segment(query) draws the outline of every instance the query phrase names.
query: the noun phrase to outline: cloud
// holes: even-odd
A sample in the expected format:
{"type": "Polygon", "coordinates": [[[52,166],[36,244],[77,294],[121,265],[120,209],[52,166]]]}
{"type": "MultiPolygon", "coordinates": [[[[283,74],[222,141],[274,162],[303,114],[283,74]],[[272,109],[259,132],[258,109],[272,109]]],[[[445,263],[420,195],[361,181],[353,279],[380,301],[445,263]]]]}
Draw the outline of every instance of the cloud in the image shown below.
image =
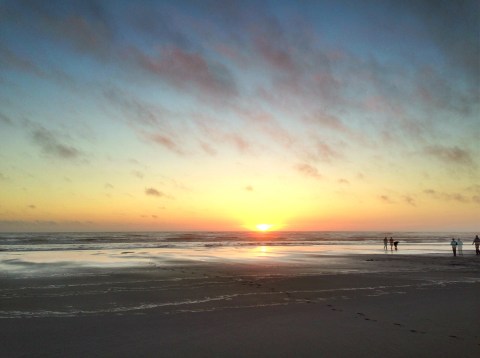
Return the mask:
{"type": "Polygon", "coordinates": [[[36,206],[32,204],[33,205],[28,205],[28,208],[32,209],[36,209],[36,206]]]}
{"type": "Polygon", "coordinates": [[[305,117],[305,122],[315,124],[325,129],[331,129],[339,132],[346,133],[351,132],[338,117],[329,114],[318,110],[313,113],[305,117]]]}
{"type": "Polygon", "coordinates": [[[200,146],[203,151],[212,156],[217,155],[218,150],[215,148],[221,144],[225,144],[236,149],[239,152],[243,154],[250,152],[253,148],[253,142],[246,139],[244,135],[238,131],[230,129],[225,122],[209,116],[198,115],[194,117],[196,128],[199,132],[199,134],[202,138],[200,141],[200,146]]]}
{"type": "Polygon", "coordinates": [[[255,191],[254,190],[253,186],[249,185],[247,185],[244,189],[249,192],[255,191]]]}
{"type": "Polygon", "coordinates": [[[89,54],[99,58],[105,58],[111,54],[112,50],[112,46],[115,42],[115,29],[108,10],[104,8],[102,3],[91,1],[74,2],[52,1],[45,2],[23,1],[19,7],[11,7],[10,9],[15,17],[16,22],[27,25],[40,36],[47,36],[56,41],[70,46],[77,51],[83,54],[89,54]]]}
{"type": "Polygon", "coordinates": [[[182,126],[182,118],[177,114],[170,111],[158,103],[152,104],[131,94],[125,92],[117,88],[109,87],[102,92],[105,98],[112,104],[116,110],[120,110],[123,116],[134,129],[139,136],[143,139],[161,146],[177,154],[185,155],[185,151],[182,147],[179,139],[180,135],[176,133],[184,134],[182,126]]]}
{"type": "Polygon", "coordinates": [[[5,229],[13,229],[11,228],[20,229],[24,228],[23,229],[32,227],[36,228],[55,227],[59,224],[55,221],[41,220],[26,221],[22,220],[0,220],[0,229],[4,230],[5,229]]]}
{"type": "Polygon", "coordinates": [[[470,166],[474,165],[473,160],[469,152],[456,146],[451,147],[447,147],[442,145],[432,145],[424,148],[424,152],[429,155],[434,157],[446,163],[451,164],[463,165],[470,166]]]}
{"type": "Polygon", "coordinates": [[[143,179],[144,177],[144,173],[140,171],[136,170],[132,170],[131,173],[134,176],[140,179],[143,179]]]}
{"type": "Polygon", "coordinates": [[[208,61],[205,57],[198,53],[189,52],[177,47],[172,47],[162,49],[157,57],[150,56],[143,53],[137,52],[137,59],[141,67],[151,74],[160,78],[179,90],[193,90],[199,95],[208,94],[212,96],[233,96],[238,93],[236,84],[233,76],[226,66],[218,62],[208,61]]]}
{"type": "Polygon", "coordinates": [[[78,149],[73,146],[65,144],[59,139],[57,135],[43,127],[37,126],[33,129],[32,133],[33,142],[40,147],[45,154],[49,155],[63,159],[77,159],[81,158],[84,154],[78,149]]]}
{"type": "Polygon", "coordinates": [[[312,148],[314,148],[314,157],[323,161],[329,162],[333,160],[341,157],[340,153],[334,149],[333,148],[332,146],[318,139],[316,145],[312,148]]]}
{"type": "Polygon", "coordinates": [[[225,137],[226,141],[231,143],[237,148],[239,152],[244,153],[248,151],[251,147],[251,146],[250,142],[246,140],[243,136],[237,133],[232,133],[230,134],[226,134],[225,137]]]}
{"type": "Polygon", "coordinates": [[[385,195],[381,195],[379,198],[385,203],[389,204],[393,204],[394,202],[389,196],[385,195]]]}
{"type": "Polygon", "coordinates": [[[163,192],[159,191],[156,189],[152,187],[150,188],[146,188],[145,190],[145,194],[151,196],[159,197],[163,197],[166,195],[163,192]]]}
{"type": "Polygon", "coordinates": [[[147,134],[146,137],[151,141],[173,152],[181,155],[185,154],[183,150],[180,147],[178,143],[174,141],[174,139],[168,137],[162,134],[147,134]]]}
{"type": "Polygon", "coordinates": [[[413,14],[419,17],[422,22],[425,26],[427,33],[448,61],[451,68],[455,68],[460,71],[465,75],[465,79],[473,82],[478,81],[480,75],[480,68],[478,64],[480,49],[480,42],[477,40],[480,32],[480,24],[478,20],[478,14],[480,11],[480,5],[478,1],[460,1],[456,2],[446,1],[437,2],[425,1],[416,1],[413,0],[402,3],[402,7],[409,6],[413,14]]]}
{"type": "Polygon", "coordinates": [[[105,189],[113,189],[114,187],[112,184],[108,183],[107,183],[104,185],[105,189]]]}
{"type": "Polygon", "coordinates": [[[45,76],[45,72],[41,69],[35,63],[30,60],[19,55],[11,50],[5,45],[0,46],[0,65],[5,68],[9,68],[17,70],[24,72],[31,73],[37,76],[41,77],[45,76]]]}
{"type": "Polygon", "coordinates": [[[127,120],[133,124],[137,125],[141,125],[146,127],[165,128],[168,118],[172,118],[173,114],[158,103],[154,105],[138,98],[134,95],[117,88],[110,87],[103,90],[104,97],[117,109],[120,109],[127,120]]]}
{"type": "Polygon", "coordinates": [[[296,165],[295,169],[299,172],[306,176],[311,177],[317,179],[322,179],[322,176],[316,168],[308,164],[304,163],[296,165]]]}
{"type": "Polygon", "coordinates": [[[214,148],[208,143],[201,141],[200,143],[200,147],[201,147],[203,151],[211,156],[215,156],[218,153],[216,149],[214,148]]]}
{"type": "Polygon", "coordinates": [[[403,200],[404,198],[405,202],[412,206],[416,206],[416,203],[414,198],[410,196],[406,195],[404,197],[403,195],[403,200]]]}
{"type": "Polygon", "coordinates": [[[0,123],[6,124],[9,125],[13,125],[13,121],[6,115],[0,112],[0,123]]]}
{"type": "Polygon", "coordinates": [[[476,202],[475,201],[475,195],[472,196],[471,199],[467,196],[463,194],[459,193],[452,193],[440,192],[433,189],[427,189],[423,191],[426,194],[437,200],[451,201],[455,201],[461,203],[468,203],[472,201],[476,202]]]}

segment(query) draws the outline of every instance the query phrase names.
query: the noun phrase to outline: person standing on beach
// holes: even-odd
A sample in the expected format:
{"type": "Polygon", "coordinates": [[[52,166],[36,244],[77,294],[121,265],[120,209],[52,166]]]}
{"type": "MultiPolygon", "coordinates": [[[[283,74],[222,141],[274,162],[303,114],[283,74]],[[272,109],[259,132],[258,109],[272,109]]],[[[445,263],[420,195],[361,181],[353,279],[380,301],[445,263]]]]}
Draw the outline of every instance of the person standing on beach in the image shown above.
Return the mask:
{"type": "Polygon", "coordinates": [[[453,237],[452,240],[450,244],[452,248],[453,254],[453,256],[456,256],[456,253],[457,243],[453,237]]]}
{"type": "Polygon", "coordinates": [[[399,241],[394,241],[394,244],[395,250],[399,250],[397,248],[399,241]]]}
{"type": "Polygon", "coordinates": [[[384,239],[384,250],[387,250],[388,248],[388,240],[386,236],[384,239]]]}
{"type": "Polygon", "coordinates": [[[457,238],[458,252],[461,257],[462,255],[463,257],[463,241],[459,238],[458,240],[457,238]]]}
{"type": "Polygon", "coordinates": [[[391,236],[389,241],[391,250],[393,250],[394,241],[392,237],[391,236]]]}
{"type": "Polygon", "coordinates": [[[478,235],[477,234],[475,238],[472,243],[473,244],[475,244],[476,251],[476,255],[480,255],[480,239],[478,235]]]}

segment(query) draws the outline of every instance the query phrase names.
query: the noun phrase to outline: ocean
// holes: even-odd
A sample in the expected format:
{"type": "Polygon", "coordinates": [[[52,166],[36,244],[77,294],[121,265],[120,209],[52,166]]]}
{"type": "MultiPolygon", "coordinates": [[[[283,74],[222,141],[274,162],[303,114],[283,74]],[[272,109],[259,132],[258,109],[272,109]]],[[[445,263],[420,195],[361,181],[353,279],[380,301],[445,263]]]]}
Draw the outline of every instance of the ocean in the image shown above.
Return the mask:
{"type": "Polygon", "coordinates": [[[182,263],[202,263],[210,262],[272,264],[278,263],[298,265],[320,260],[322,256],[362,254],[408,255],[451,255],[451,249],[449,243],[452,237],[463,239],[465,255],[474,254],[472,243],[475,233],[445,232],[301,232],[250,232],[246,231],[218,232],[210,232],[118,232],[66,233],[0,233],[0,268],[3,274],[26,275],[64,274],[81,268],[96,267],[112,268],[130,266],[170,266],[182,263]],[[395,241],[399,241],[398,250],[384,250],[383,241],[384,236],[393,237],[395,241]]]}

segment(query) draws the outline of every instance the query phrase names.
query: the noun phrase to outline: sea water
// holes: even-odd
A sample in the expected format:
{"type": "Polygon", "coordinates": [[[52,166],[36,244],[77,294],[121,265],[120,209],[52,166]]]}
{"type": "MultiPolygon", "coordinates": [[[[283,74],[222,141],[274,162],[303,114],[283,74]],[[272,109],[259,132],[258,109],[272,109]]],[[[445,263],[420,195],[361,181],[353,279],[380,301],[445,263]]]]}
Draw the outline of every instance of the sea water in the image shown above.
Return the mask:
{"type": "Polygon", "coordinates": [[[474,254],[472,243],[475,233],[443,232],[335,232],[258,232],[238,231],[236,232],[115,232],[75,233],[0,233],[0,269],[5,274],[43,272],[47,271],[56,272],[83,267],[115,267],[157,265],[164,266],[182,263],[222,262],[229,263],[271,263],[294,264],[309,263],[324,255],[375,254],[390,255],[451,255],[450,238],[461,238],[464,243],[464,255],[474,254]],[[393,237],[394,241],[399,241],[398,250],[384,249],[383,237],[393,237]]]}

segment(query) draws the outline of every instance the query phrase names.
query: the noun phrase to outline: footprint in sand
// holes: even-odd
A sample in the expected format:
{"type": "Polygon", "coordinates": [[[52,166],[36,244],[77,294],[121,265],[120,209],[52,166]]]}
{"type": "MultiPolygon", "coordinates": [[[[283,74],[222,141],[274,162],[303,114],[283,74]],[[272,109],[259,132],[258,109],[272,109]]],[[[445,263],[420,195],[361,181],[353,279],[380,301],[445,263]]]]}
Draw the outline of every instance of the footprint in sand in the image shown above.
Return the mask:
{"type": "Polygon", "coordinates": [[[449,335],[450,338],[458,339],[459,337],[455,335],[449,335]]]}
{"type": "Polygon", "coordinates": [[[399,323],[394,323],[394,325],[398,326],[403,327],[403,325],[399,323]]]}

